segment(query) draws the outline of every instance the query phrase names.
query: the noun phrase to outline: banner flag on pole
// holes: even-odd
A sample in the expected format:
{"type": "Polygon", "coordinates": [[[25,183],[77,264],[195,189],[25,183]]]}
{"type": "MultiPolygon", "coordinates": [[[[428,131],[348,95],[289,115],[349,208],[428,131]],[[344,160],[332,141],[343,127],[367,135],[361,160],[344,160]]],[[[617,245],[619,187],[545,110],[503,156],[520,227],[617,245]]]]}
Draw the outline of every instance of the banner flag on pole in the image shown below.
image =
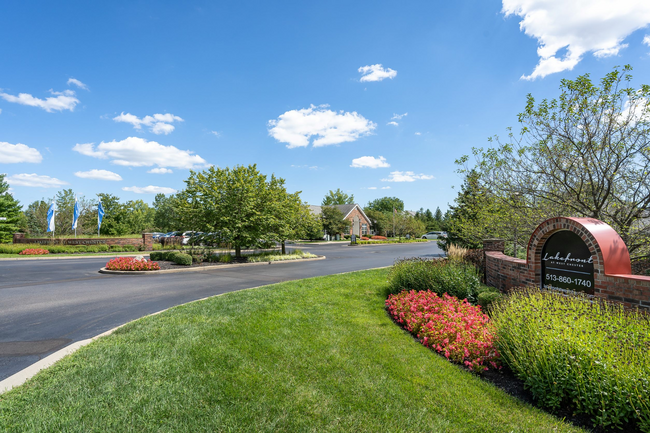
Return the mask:
{"type": "Polygon", "coordinates": [[[105,213],[101,203],[101,200],[98,205],[98,232],[99,232],[104,214],[105,213]]]}
{"type": "Polygon", "coordinates": [[[55,202],[52,202],[47,212],[47,224],[48,222],[47,232],[54,232],[55,230],[55,213],[56,211],[55,206],[55,202]]]}
{"type": "Polygon", "coordinates": [[[75,195],[75,203],[74,207],[73,218],[72,229],[75,230],[76,230],[77,226],[77,222],[80,215],[79,205],[75,195]]]}

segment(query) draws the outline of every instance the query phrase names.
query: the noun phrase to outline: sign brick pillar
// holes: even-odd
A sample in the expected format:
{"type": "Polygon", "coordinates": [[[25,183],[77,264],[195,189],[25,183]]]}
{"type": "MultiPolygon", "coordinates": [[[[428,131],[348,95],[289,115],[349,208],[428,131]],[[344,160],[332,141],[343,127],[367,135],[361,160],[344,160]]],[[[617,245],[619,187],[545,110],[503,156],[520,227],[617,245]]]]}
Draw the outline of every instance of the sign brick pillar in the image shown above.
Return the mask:
{"type": "Polygon", "coordinates": [[[505,246],[505,240],[501,239],[488,239],[483,241],[483,248],[484,252],[491,251],[504,252],[505,246]]]}
{"type": "Polygon", "coordinates": [[[13,243],[19,243],[19,241],[17,242],[18,239],[23,239],[25,238],[25,234],[23,233],[14,233],[13,236],[13,243]]]}
{"type": "Polygon", "coordinates": [[[152,251],[153,249],[153,241],[152,234],[150,233],[144,233],[142,234],[144,250],[147,251],[152,251]]]}

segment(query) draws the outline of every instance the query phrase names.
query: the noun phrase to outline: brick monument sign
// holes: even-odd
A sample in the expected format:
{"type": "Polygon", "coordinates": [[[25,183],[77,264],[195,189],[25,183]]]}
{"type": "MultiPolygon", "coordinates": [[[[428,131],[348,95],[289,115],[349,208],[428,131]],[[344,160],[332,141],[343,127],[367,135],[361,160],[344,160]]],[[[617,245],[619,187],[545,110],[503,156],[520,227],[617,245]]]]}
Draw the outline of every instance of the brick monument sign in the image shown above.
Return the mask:
{"type": "Polygon", "coordinates": [[[595,297],[623,303],[628,307],[650,310],[650,277],[632,274],[629,252],[620,235],[606,223],[592,218],[577,218],[557,217],[545,221],[539,225],[533,233],[528,244],[526,261],[504,255],[504,242],[500,240],[484,240],[486,283],[506,291],[513,287],[534,286],[563,291],[584,292],[595,297]]]}

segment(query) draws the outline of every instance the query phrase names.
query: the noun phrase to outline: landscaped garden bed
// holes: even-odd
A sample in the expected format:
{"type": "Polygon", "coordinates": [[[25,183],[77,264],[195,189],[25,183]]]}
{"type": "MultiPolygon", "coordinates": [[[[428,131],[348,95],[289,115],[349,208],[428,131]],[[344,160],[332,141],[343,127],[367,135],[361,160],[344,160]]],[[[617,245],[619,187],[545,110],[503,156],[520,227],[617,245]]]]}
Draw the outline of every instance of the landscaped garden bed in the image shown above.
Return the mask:
{"type": "Polygon", "coordinates": [[[13,431],[85,431],[237,431],[282,432],[304,431],[371,432],[386,431],[505,432],[518,431],[577,432],[581,430],[510,396],[419,344],[392,323],[385,311],[388,269],[380,269],[284,283],[228,294],[178,307],[134,322],[89,345],[42,372],[22,386],[0,396],[0,430],[13,431]]]}

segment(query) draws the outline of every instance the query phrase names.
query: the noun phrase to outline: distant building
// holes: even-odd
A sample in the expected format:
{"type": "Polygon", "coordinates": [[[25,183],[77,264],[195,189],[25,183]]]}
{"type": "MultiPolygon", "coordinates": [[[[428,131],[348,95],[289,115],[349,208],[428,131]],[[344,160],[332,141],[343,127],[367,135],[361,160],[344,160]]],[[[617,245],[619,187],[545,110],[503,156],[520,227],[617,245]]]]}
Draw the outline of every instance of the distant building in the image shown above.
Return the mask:
{"type": "MultiPolygon", "coordinates": [[[[344,219],[351,221],[351,226],[349,234],[354,234],[358,236],[367,236],[371,234],[371,224],[369,219],[358,204],[348,204],[344,205],[338,205],[326,206],[329,207],[334,207],[340,210],[344,216],[344,219]]],[[[312,214],[320,216],[322,211],[322,206],[310,205],[309,207],[312,214]]]]}

